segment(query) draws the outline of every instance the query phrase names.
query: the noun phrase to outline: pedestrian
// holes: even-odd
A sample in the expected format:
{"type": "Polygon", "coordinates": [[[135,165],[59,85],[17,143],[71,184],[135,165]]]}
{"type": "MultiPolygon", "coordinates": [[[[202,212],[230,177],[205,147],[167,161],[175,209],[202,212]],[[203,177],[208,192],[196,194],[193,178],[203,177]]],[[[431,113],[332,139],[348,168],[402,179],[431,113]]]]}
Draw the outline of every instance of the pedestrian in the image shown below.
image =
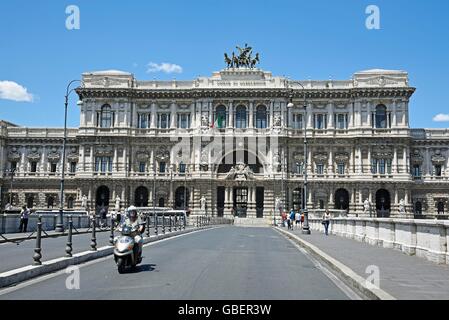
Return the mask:
{"type": "Polygon", "coordinates": [[[290,221],[290,229],[293,230],[295,218],[295,212],[293,208],[290,211],[289,219],[290,221]]]}
{"type": "Polygon", "coordinates": [[[30,209],[23,205],[22,210],[20,215],[20,219],[19,232],[27,232],[27,229],[28,221],[30,213],[30,209]]]}
{"type": "Polygon", "coordinates": [[[322,223],[325,229],[325,235],[328,236],[328,230],[330,222],[330,219],[331,217],[328,209],[327,208],[322,218],[322,223]]]}
{"type": "Polygon", "coordinates": [[[303,226],[305,217],[304,212],[305,211],[302,211],[300,219],[301,225],[301,229],[303,226]]]}
{"type": "Polygon", "coordinates": [[[297,230],[299,226],[300,228],[301,216],[301,215],[299,211],[297,213],[296,211],[295,218],[295,226],[297,230]]]}
{"type": "Polygon", "coordinates": [[[285,212],[284,211],[281,213],[282,223],[284,227],[287,225],[287,216],[285,212]]]}

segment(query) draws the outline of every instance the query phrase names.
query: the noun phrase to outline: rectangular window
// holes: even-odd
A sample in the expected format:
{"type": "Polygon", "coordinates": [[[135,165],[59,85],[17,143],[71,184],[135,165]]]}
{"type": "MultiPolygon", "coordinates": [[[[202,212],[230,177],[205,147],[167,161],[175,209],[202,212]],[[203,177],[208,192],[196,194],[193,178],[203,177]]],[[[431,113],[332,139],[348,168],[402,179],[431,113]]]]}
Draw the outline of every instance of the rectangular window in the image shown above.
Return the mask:
{"type": "Polygon", "coordinates": [[[139,165],[139,171],[140,173],[144,173],[146,170],[146,163],[144,162],[140,162],[139,165]]]}
{"type": "Polygon", "coordinates": [[[384,175],[386,172],[386,164],[384,159],[379,159],[379,174],[380,174],[384,175]]]}
{"type": "Polygon", "coordinates": [[[14,171],[16,171],[17,167],[17,162],[13,161],[11,161],[10,164],[10,168],[11,172],[14,171]]]}
{"type": "Polygon", "coordinates": [[[179,113],[177,117],[178,121],[178,128],[185,129],[191,128],[190,127],[190,114],[185,113],[181,113],[180,115],[179,113]]]}
{"type": "Polygon", "coordinates": [[[95,162],[95,171],[104,173],[107,172],[112,172],[112,157],[96,157],[95,162]]]}
{"type": "Polygon", "coordinates": [[[179,166],[179,172],[181,173],[185,173],[186,171],[186,164],[182,163],[180,163],[179,166]]]}
{"type": "Polygon", "coordinates": [[[30,172],[34,173],[37,172],[37,162],[34,161],[30,163],[30,172]]]}
{"type": "Polygon", "coordinates": [[[336,114],[335,117],[335,128],[338,129],[347,129],[347,114],[336,114]]]}
{"type": "Polygon", "coordinates": [[[386,161],[387,169],[387,174],[391,174],[392,172],[392,161],[391,159],[387,159],[386,161]]]}
{"type": "Polygon", "coordinates": [[[345,164],[343,163],[339,163],[337,166],[337,173],[340,175],[344,175],[345,173],[345,164]]]}
{"type": "Polygon", "coordinates": [[[416,178],[422,177],[421,176],[421,169],[420,165],[414,165],[412,171],[413,176],[416,178]]]}
{"type": "Polygon", "coordinates": [[[303,127],[303,115],[301,114],[293,114],[292,125],[294,130],[295,129],[302,129],[303,127]]]}
{"type": "Polygon", "coordinates": [[[166,113],[162,114],[158,114],[158,128],[162,129],[166,129],[170,128],[170,114],[165,114],[166,113]]]}
{"type": "Polygon", "coordinates": [[[76,173],[77,163],[75,162],[71,162],[70,165],[70,173],[76,173]]]}
{"type": "Polygon", "coordinates": [[[441,165],[435,165],[434,168],[435,176],[440,177],[442,176],[442,169],[441,165]]]}
{"type": "Polygon", "coordinates": [[[166,163],[164,162],[160,162],[159,165],[159,172],[161,173],[165,173],[166,169],[166,163]]]}
{"type": "Polygon", "coordinates": [[[324,173],[324,165],[322,164],[317,164],[316,170],[317,168],[317,174],[319,175],[323,175],[324,173]]]}
{"type": "Polygon", "coordinates": [[[297,164],[296,162],[295,168],[295,172],[298,174],[303,174],[304,168],[304,163],[302,162],[298,162],[297,164]]]}
{"type": "Polygon", "coordinates": [[[315,129],[320,129],[318,130],[326,129],[327,127],[326,121],[327,117],[325,114],[316,114],[315,117],[315,129]]]}
{"type": "Polygon", "coordinates": [[[50,166],[50,171],[51,173],[55,173],[57,168],[57,164],[55,163],[51,163],[50,166]]]}
{"type": "Polygon", "coordinates": [[[144,129],[148,128],[149,120],[149,115],[147,114],[138,114],[138,124],[137,122],[138,128],[142,128],[144,129]]]}
{"type": "Polygon", "coordinates": [[[377,174],[378,170],[377,172],[377,159],[372,159],[371,170],[372,174],[377,174]]]}

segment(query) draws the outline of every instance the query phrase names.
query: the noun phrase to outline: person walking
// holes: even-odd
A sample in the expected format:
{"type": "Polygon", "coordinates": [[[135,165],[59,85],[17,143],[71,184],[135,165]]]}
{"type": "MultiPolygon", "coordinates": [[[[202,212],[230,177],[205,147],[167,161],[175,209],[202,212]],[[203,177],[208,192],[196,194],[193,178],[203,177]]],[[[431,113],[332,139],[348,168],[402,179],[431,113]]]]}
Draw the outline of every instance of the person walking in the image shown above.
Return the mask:
{"type": "Polygon", "coordinates": [[[293,208],[292,208],[290,212],[289,218],[290,224],[290,228],[288,229],[293,230],[295,218],[295,212],[293,208]]]}
{"type": "Polygon", "coordinates": [[[322,218],[322,223],[325,229],[325,235],[328,236],[328,230],[330,222],[330,218],[331,218],[329,211],[327,208],[322,218]]]}
{"type": "Polygon", "coordinates": [[[305,217],[304,212],[303,210],[301,213],[300,221],[301,227],[302,229],[303,226],[305,217]]]}
{"type": "Polygon", "coordinates": [[[28,221],[30,213],[30,209],[25,206],[23,206],[22,209],[20,216],[19,232],[27,232],[27,229],[28,221]]]}
{"type": "Polygon", "coordinates": [[[295,226],[297,230],[299,226],[299,228],[301,227],[300,222],[301,224],[301,215],[299,211],[295,213],[295,226]]]}

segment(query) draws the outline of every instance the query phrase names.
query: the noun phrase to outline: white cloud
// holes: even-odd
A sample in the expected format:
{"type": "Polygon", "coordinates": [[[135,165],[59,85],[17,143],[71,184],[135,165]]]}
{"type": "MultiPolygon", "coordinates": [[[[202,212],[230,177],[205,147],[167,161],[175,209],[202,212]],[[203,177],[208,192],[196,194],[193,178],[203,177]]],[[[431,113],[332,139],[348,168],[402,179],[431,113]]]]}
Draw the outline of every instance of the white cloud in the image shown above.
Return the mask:
{"type": "Polygon", "coordinates": [[[449,114],[442,114],[440,113],[433,117],[433,121],[436,122],[449,122],[449,114]]]}
{"type": "Polygon", "coordinates": [[[11,100],[21,102],[33,102],[34,97],[33,96],[33,95],[28,92],[26,88],[16,83],[17,82],[10,81],[4,80],[6,81],[0,81],[0,99],[11,100]]]}
{"type": "Polygon", "coordinates": [[[168,74],[171,73],[182,73],[183,71],[182,67],[178,65],[170,63],[162,63],[158,64],[151,61],[148,65],[147,73],[158,72],[163,72],[168,74]]]}

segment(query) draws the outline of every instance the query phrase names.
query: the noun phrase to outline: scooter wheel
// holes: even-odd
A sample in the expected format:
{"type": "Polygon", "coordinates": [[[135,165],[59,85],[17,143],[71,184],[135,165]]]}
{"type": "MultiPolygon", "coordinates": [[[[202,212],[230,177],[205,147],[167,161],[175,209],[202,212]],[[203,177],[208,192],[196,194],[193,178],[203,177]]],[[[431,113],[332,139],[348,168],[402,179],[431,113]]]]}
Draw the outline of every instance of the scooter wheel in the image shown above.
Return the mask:
{"type": "Polygon", "coordinates": [[[117,261],[117,265],[119,274],[123,274],[125,271],[125,262],[123,258],[118,258],[117,261]]]}

